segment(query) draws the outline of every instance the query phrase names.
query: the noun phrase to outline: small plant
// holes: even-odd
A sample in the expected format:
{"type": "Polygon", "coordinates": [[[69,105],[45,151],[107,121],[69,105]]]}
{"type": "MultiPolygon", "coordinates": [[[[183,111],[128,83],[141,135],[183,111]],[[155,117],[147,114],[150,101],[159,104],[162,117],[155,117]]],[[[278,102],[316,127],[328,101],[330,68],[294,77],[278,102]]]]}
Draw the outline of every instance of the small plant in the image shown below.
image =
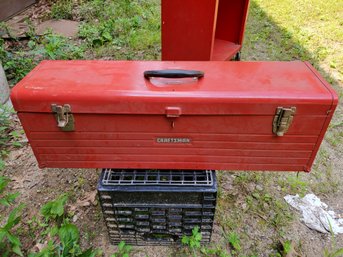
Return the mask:
{"type": "Polygon", "coordinates": [[[4,192],[10,180],[8,178],[4,177],[0,177],[0,205],[3,205],[8,207],[12,205],[17,197],[19,196],[19,193],[15,193],[9,194],[4,192]]]}
{"type": "Polygon", "coordinates": [[[36,253],[30,253],[28,257],[53,257],[57,256],[62,257],[95,257],[100,255],[102,253],[98,250],[94,250],[90,248],[84,251],[82,251],[79,244],[80,236],[78,228],[73,224],[71,224],[66,221],[60,228],[55,228],[51,230],[50,234],[50,238],[54,238],[49,240],[46,246],[40,252],[36,253]]]}
{"type": "Polygon", "coordinates": [[[288,176],[287,179],[287,184],[289,185],[291,192],[296,193],[297,193],[302,197],[305,195],[308,189],[308,184],[307,182],[302,180],[297,176],[288,176]]]}
{"type": "Polygon", "coordinates": [[[67,203],[68,197],[66,194],[63,194],[60,196],[56,199],[57,200],[51,201],[42,206],[41,211],[41,213],[44,217],[46,221],[50,221],[52,219],[56,221],[58,222],[56,223],[62,223],[63,218],[64,220],[65,210],[65,204],[67,203]]]}
{"type": "Polygon", "coordinates": [[[73,1],[71,0],[60,0],[55,3],[54,3],[51,8],[51,17],[55,19],[71,19],[73,18],[72,14],[73,8],[73,1]]]}
{"type": "Polygon", "coordinates": [[[215,257],[231,257],[231,254],[226,250],[221,248],[221,247],[218,246],[214,249],[210,249],[206,247],[202,247],[200,252],[205,256],[208,257],[212,256],[215,257]]]}
{"type": "Polygon", "coordinates": [[[28,54],[22,51],[19,51],[14,53],[7,52],[6,60],[3,67],[5,71],[8,81],[11,81],[12,85],[16,83],[24,77],[28,72],[32,70],[35,65],[35,62],[33,58],[29,56],[26,55],[28,54]]]}
{"type": "Polygon", "coordinates": [[[132,246],[128,245],[123,241],[121,241],[118,245],[118,249],[117,253],[113,253],[115,254],[111,255],[111,257],[129,257],[129,253],[130,254],[132,250],[132,246]]]}
{"type": "Polygon", "coordinates": [[[200,249],[201,245],[200,243],[202,238],[201,232],[199,231],[199,227],[197,226],[195,227],[194,227],[192,231],[192,235],[190,236],[186,236],[186,235],[182,237],[182,244],[186,245],[187,246],[192,250],[193,254],[193,256],[197,256],[196,253],[197,250],[200,249]]]}
{"type": "MultiPolygon", "coordinates": [[[[56,257],[54,256],[63,257],[95,257],[100,255],[101,251],[90,248],[84,251],[81,248],[79,244],[80,238],[80,234],[79,230],[76,225],[70,223],[66,217],[65,205],[66,205],[68,198],[67,194],[63,194],[55,200],[49,202],[44,205],[41,209],[41,213],[47,222],[50,222],[50,225],[46,231],[41,234],[47,238],[41,241],[48,242],[43,249],[36,253],[31,253],[27,256],[32,257],[56,257]]],[[[47,224],[35,221],[40,227],[47,227],[47,224]]]]}
{"type": "Polygon", "coordinates": [[[337,249],[337,244],[335,234],[333,232],[332,226],[330,222],[329,223],[331,238],[331,247],[329,248],[325,248],[324,251],[323,256],[326,257],[339,257],[343,256],[343,248],[337,249]]]}
{"type": "Polygon", "coordinates": [[[82,24],[80,28],[79,35],[81,38],[85,39],[88,44],[94,47],[101,46],[105,44],[105,43],[112,42],[114,36],[113,34],[115,30],[114,27],[114,19],[110,19],[100,24],[95,25],[91,25],[87,23],[82,24]]]}
{"type": "Polygon", "coordinates": [[[29,32],[30,40],[26,43],[29,50],[23,50],[24,46],[16,48],[7,49],[4,39],[0,39],[0,56],[7,79],[11,84],[15,84],[20,80],[38,64],[42,59],[50,59],[55,60],[60,59],[64,60],[77,59],[82,59],[84,50],[82,48],[71,42],[66,38],[52,33],[51,31],[47,31],[42,37],[36,37],[29,32]]]}
{"type": "Polygon", "coordinates": [[[79,47],[68,42],[67,39],[61,36],[53,34],[51,31],[48,31],[35,47],[33,52],[42,54],[45,59],[58,60],[80,59],[83,58],[83,50],[79,47]]]}
{"type": "Polygon", "coordinates": [[[19,206],[13,209],[8,216],[6,223],[1,227],[0,228],[0,252],[2,252],[4,257],[9,256],[11,252],[12,252],[20,256],[24,256],[21,250],[21,243],[19,239],[16,235],[12,233],[13,228],[20,222],[21,218],[21,213],[24,207],[24,205],[19,205],[19,206]]]}
{"type": "Polygon", "coordinates": [[[296,257],[297,256],[301,256],[296,252],[294,242],[290,240],[285,240],[287,241],[280,241],[279,244],[279,249],[277,249],[276,257],[283,257],[292,256],[296,257]]]}
{"type": "MultiPolygon", "coordinates": [[[[5,149],[8,146],[11,139],[11,134],[10,136],[11,131],[10,122],[10,116],[13,110],[11,108],[0,104],[0,149],[5,149]]],[[[0,153],[0,161],[2,156],[3,157],[8,153],[4,150],[2,150],[0,153]]],[[[1,164],[0,166],[0,171],[1,169],[1,164]]]]}
{"type": "Polygon", "coordinates": [[[85,2],[80,9],[80,14],[82,21],[79,31],[79,37],[83,39],[91,47],[91,51],[99,57],[110,56],[116,59],[145,59],[154,59],[158,58],[160,47],[160,6],[159,1],[153,0],[127,1],[128,0],[106,1],[93,0],[85,2]]]}
{"type": "Polygon", "coordinates": [[[339,249],[334,251],[333,252],[327,249],[324,250],[324,257],[339,257],[343,256],[343,248],[339,249]]]}
{"type": "Polygon", "coordinates": [[[240,239],[238,234],[234,232],[231,232],[228,236],[228,241],[230,245],[233,249],[235,251],[239,251],[241,250],[240,239]]]}
{"type": "MultiPolygon", "coordinates": [[[[14,233],[14,229],[16,225],[20,222],[21,218],[22,211],[25,205],[21,204],[13,209],[8,215],[6,222],[4,218],[0,217],[0,224],[4,224],[0,228],[0,250],[1,256],[6,257],[11,255],[12,253],[20,256],[24,256],[21,250],[21,243],[18,237],[14,233]]],[[[6,207],[10,207],[19,194],[18,193],[10,194],[5,194],[5,190],[9,182],[9,179],[5,177],[0,177],[0,204],[6,207]]]]}

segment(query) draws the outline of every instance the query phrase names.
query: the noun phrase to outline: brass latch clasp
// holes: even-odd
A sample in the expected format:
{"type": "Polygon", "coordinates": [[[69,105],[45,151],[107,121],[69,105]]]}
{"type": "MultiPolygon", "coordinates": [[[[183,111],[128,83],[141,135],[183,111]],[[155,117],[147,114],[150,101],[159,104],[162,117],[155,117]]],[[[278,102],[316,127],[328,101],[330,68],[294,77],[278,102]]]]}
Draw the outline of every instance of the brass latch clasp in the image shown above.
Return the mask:
{"type": "Polygon", "coordinates": [[[64,104],[63,106],[55,104],[52,104],[51,107],[52,111],[55,115],[56,120],[57,122],[57,126],[63,131],[74,131],[74,120],[73,116],[71,112],[71,106],[68,104],[64,104]]]}
{"type": "Polygon", "coordinates": [[[292,123],[294,115],[296,111],[296,107],[285,108],[283,107],[278,107],[276,111],[276,115],[274,116],[273,125],[273,133],[277,135],[278,136],[282,136],[287,132],[289,128],[292,123]]]}

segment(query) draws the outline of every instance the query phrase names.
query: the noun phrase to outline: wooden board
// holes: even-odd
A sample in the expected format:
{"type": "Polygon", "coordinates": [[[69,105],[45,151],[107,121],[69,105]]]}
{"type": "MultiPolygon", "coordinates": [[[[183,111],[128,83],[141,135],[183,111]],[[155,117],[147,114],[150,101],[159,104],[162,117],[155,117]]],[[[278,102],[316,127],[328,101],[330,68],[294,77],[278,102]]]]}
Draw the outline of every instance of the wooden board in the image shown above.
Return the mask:
{"type": "Polygon", "coordinates": [[[1,0],[0,3],[0,21],[3,21],[15,14],[23,10],[37,1],[33,0],[1,0]]]}

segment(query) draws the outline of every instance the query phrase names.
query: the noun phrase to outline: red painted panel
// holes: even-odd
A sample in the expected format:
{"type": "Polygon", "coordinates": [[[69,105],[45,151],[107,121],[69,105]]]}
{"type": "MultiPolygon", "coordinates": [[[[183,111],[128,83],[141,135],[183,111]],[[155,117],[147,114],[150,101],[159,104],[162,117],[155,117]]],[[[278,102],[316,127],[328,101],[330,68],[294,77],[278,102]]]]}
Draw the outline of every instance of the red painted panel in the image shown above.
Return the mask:
{"type": "Polygon", "coordinates": [[[249,4],[249,0],[219,0],[219,1],[216,30],[216,38],[219,39],[224,40],[240,45],[242,45],[248,9],[249,4]]]}
{"type": "MultiPolygon", "coordinates": [[[[163,133],[170,135],[177,133],[180,134],[197,133],[206,134],[218,133],[227,134],[261,134],[268,135],[278,143],[278,140],[286,140],[272,134],[272,126],[273,116],[183,116],[174,120],[174,129],[171,125],[171,120],[161,115],[111,115],[83,114],[81,115],[74,115],[76,132],[96,132],[100,133],[111,132],[130,132],[141,133],[150,132],[158,134],[163,133]]],[[[53,114],[31,113],[18,113],[23,126],[34,132],[43,132],[52,131],[64,134],[72,134],[75,132],[60,132],[53,114]]],[[[321,131],[326,116],[299,116],[295,117],[293,122],[286,135],[318,135],[321,131]]]]}
{"type": "Polygon", "coordinates": [[[162,0],[162,60],[174,60],[193,61],[210,60],[215,32],[215,26],[217,7],[217,0],[195,0],[162,0]]]}
{"type": "Polygon", "coordinates": [[[215,39],[213,49],[211,60],[214,61],[222,61],[231,60],[237,52],[241,49],[241,45],[236,44],[228,41],[217,39],[215,39]]]}
{"type": "MultiPolygon", "coordinates": [[[[178,147],[177,151],[173,151],[173,155],[186,155],[190,153],[194,155],[202,155],[225,156],[239,156],[262,157],[282,157],[286,156],[290,158],[309,158],[312,154],[312,150],[289,150],[291,149],[274,151],[275,150],[246,150],[228,149],[206,148],[198,148],[192,147],[190,150],[190,147],[178,147]]],[[[36,147],[38,154],[75,154],[76,151],[79,154],[96,154],[117,155],[132,154],[136,155],[142,153],[152,155],[169,155],[171,151],[169,146],[161,147],[141,147],[137,148],[129,147],[101,147],[97,148],[91,147],[49,147],[45,146],[43,147],[36,147]]]]}
{"type": "MultiPolygon", "coordinates": [[[[122,140],[142,140],[149,139],[153,136],[154,137],[161,137],[165,136],[165,134],[150,132],[135,132],[127,133],[123,132],[119,133],[113,132],[75,132],[71,133],[49,132],[31,132],[29,137],[33,140],[57,140],[103,140],[115,139],[122,140]]],[[[204,136],[206,136],[206,140],[217,141],[221,141],[223,140],[228,141],[251,142],[251,141],[258,142],[263,142],[277,140],[278,143],[286,142],[299,143],[313,143],[317,142],[317,136],[303,135],[287,135],[283,137],[276,137],[273,135],[247,134],[221,134],[191,133],[187,133],[187,135],[198,141],[204,141],[204,136]]],[[[172,132],[174,137],[181,137],[185,135],[185,133],[176,133],[172,132]]]]}
{"type": "Polygon", "coordinates": [[[204,0],[200,1],[194,0],[162,0],[162,60],[186,60],[191,61],[226,60],[233,56],[241,49],[249,4],[249,0],[204,0]],[[219,42],[215,43],[215,39],[223,40],[224,45],[219,42]]]}
{"type": "Polygon", "coordinates": [[[333,116],[335,110],[338,104],[338,97],[337,95],[329,83],[325,81],[319,73],[307,62],[305,64],[308,66],[313,73],[323,84],[331,93],[333,96],[333,105],[332,109],[327,112],[327,117],[324,123],[320,134],[319,135],[318,140],[316,144],[313,152],[311,158],[310,158],[306,167],[306,171],[310,171],[322,141],[333,116]]]}
{"type": "Polygon", "coordinates": [[[155,161],[147,162],[116,162],[114,165],[113,161],[73,161],[75,162],[67,161],[55,161],[53,162],[48,162],[44,163],[41,167],[48,167],[63,168],[67,167],[72,168],[99,167],[113,167],[115,164],[115,168],[122,169],[130,168],[135,169],[145,169],[149,166],[149,169],[171,169],[171,167],[174,169],[183,169],[200,170],[204,169],[225,170],[242,170],[247,171],[251,170],[256,171],[301,171],[305,169],[304,165],[283,164],[247,164],[243,163],[239,164],[215,163],[210,163],[188,162],[190,163],[184,161],[180,162],[159,162],[155,161]]]}
{"type": "MultiPolygon", "coordinates": [[[[293,165],[306,165],[308,159],[304,158],[281,158],[259,157],[241,157],[217,156],[205,155],[207,156],[191,155],[185,155],[181,156],[168,154],[168,159],[166,156],[156,155],[154,157],[154,161],[159,162],[164,162],[168,161],[177,162],[189,162],[198,163],[205,162],[209,163],[214,162],[214,163],[237,164],[243,163],[246,164],[289,164],[291,161],[293,165]]],[[[120,162],[125,162],[129,163],[134,162],[144,162],[151,161],[151,155],[134,154],[114,155],[99,154],[99,155],[94,154],[90,155],[72,154],[67,155],[63,154],[42,154],[41,157],[43,162],[45,161],[49,162],[58,161],[86,161],[84,162],[93,161],[99,162],[108,161],[112,161],[113,163],[120,162]]]]}

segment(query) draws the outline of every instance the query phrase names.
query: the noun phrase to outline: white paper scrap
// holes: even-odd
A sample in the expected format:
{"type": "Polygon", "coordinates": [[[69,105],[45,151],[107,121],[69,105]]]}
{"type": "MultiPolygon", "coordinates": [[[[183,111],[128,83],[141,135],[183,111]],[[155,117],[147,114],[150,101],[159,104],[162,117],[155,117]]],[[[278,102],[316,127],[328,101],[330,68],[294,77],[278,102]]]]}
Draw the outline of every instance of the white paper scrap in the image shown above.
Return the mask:
{"type": "Polygon", "coordinates": [[[284,197],[287,203],[302,213],[302,221],[310,228],[318,231],[324,233],[329,233],[331,232],[335,234],[343,233],[343,219],[338,218],[335,212],[331,210],[328,210],[328,205],[322,202],[316,195],[312,194],[308,194],[302,198],[299,197],[299,195],[291,196],[293,195],[288,195],[284,197]]]}

